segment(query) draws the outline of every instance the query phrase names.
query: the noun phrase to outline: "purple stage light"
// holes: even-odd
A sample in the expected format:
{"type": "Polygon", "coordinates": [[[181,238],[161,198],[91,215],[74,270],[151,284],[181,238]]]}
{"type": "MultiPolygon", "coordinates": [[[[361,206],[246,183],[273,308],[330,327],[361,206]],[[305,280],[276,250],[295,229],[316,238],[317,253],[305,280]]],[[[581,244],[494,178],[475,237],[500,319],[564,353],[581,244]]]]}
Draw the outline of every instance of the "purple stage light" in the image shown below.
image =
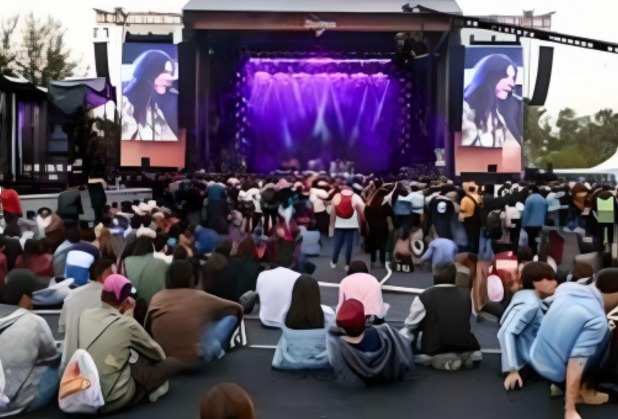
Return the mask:
{"type": "Polygon", "coordinates": [[[332,160],[338,159],[355,161],[358,170],[367,171],[390,169],[400,141],[402,104],[400,100],[406,89],[401,89],[400,76],[391,59],[334,59],[325,57],[302,59],[251,58],[246,62],[242,75],[246,80],[239,95],[246,103],[246,133],[248,165],[250,170],[263,172],[276,169],[283,160],[296,157],[304,166],[309,160],[321,159],[325,166],[332,160]]]}

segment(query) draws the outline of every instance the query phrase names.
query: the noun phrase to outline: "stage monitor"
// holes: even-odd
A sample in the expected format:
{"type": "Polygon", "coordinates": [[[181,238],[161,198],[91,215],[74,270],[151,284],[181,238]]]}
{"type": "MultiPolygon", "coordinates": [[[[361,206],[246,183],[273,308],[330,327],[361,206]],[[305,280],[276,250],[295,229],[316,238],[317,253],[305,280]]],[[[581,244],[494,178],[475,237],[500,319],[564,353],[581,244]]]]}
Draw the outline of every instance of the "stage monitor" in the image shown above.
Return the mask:
{"type": "Polygon", "coordinates": [[[122,101],[121,166],[140,166],[145,158],[149,159],[151,165],[155,167],[183,167],[185,163],[185,145],[178,124],[178,61],[177,44],[137,43],[125,43],[123,47],[122,68],[122,101]]]}
{"type": "Polygon", "coordinates": [[[474,46],[466,48],[464,70],[462,123],[461,132],[461,146],[485,148],[521,147],[523,135],[523,103],[522,99],[523,79],[523,65],[522,48],[518,46],[474,46]]]}

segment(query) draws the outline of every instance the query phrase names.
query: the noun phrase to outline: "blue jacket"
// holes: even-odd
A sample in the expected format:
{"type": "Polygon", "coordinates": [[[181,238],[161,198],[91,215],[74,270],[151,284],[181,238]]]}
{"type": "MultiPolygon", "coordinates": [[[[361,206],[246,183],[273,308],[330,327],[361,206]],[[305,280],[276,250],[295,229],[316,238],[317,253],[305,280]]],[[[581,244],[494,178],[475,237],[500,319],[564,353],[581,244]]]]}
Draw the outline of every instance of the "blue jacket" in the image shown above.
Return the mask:
{"type": "Polygon", "coordinates": [[[501,326],[498,333],[498,337],[502,354],[502,372],[508,372],[515,369],[519,370],[526,365],[530,364],[530,353],[531,347],[536,337],[543,318],[542,302],[534,290],[520,290],[514,294],[511,302],[502,317],[500,322],[501,326]]]}
{"type": "Polygon", "coordinates": [[[587,286],[574,283],[564,283],[557,288],[552,305],[543,319],[539,331],[530,351],[531,364],[538,374],[548,380],[555,382],[561,382],[565,380],[567,363],[570,358],[588,358],[585,368],[587,370],[593,367],[602,368],[609,351],[610,334],[602,297],[594,285],[587,286]]]}
{"type": "Polygon", "coordinates": [[[545,224],[545,220],[548,209],[548,204],[547,200],[537,193],[536,193],[529,196],[526,200],[524,210],[522,216],[522,227],[541,227],[545,224]]]}

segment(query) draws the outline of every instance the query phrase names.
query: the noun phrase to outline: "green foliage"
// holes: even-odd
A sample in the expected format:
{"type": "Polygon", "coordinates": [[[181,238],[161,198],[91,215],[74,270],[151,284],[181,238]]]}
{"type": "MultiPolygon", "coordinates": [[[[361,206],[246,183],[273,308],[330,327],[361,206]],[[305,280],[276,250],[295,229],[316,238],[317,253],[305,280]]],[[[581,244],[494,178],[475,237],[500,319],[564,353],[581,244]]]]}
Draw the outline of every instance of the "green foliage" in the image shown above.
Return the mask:
{"type": "Polygon", "coordinates": [[[77,66],[77,62],[71,60],[71,50],[66,47],[64,40],[65,30],[60,21],[50,16],[43,20],[31,13],[22,20],[20,24],[18,15],[0,20],[0,74],[11,75],[19,73],[29,81],[36,85],[46,87],[51,81],[64,79],[75,75],[75,70],[77,66]],[[13,41],[14,32],[19,25],[21,29],[22,35],[20,44],[13,41]]]}
{"type": "Polygon", "coordinates": [[[18,22],[18,15],[16,15],[11,17],[2,19],[0,22],[0,74],[10,76],[14,76],[13,68],[18,55],[12,45],[11,41],[18,22]]]}
{"type": "Polygon", "coordinates": [[[566,107],[559,112],[555,125],[556,130],[552,128],[549,117],[545,116],[545,109],[525,105],[525,133],[524,152],[528,163],[538,167],[544,166],[548,163],[553,163],[555,168],[586,168],[595,166],[606,160],[613,155],[618,147],[618,115],[610,109],[603,109],[599,111],[592,117],[580,117],[573,109],[566,107]]]}

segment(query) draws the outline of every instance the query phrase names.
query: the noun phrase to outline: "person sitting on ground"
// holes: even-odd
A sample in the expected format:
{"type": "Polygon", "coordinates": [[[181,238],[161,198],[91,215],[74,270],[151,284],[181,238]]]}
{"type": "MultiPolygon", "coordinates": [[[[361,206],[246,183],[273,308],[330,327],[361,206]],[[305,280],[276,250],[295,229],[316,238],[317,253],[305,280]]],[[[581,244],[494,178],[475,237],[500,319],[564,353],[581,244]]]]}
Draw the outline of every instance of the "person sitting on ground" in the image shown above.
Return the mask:
{"type": "Polygon", "coordinates": [[[61,371],[63,371],[77,348],[77,334],[80,315],[87,309],[101,307],[101,293],[106,279],[115,272],[114,259],[110,259],[104,258],[94,262],[89,271],[90,281],[85,285],[71,291],[67,297],[65,298],[58,323],[58,329],[59,333],[64,333],[64,341],[61,366],[61,371]]]}
{"type": "Polygon", "coordinates": [[[196,229],[195,234],[195,247],[198,254],[202,255],[211,253],[215,248],[222,240],[220,235],[214,230],[208,227],[208,220],[203,220],[200,224],[201,228],[196,229]]]}
{"type": "Polygon", "coordinates": [[[321,306],[320,289],[317,281],[309,275],[301,275],[296,281],[292,290],[292,298],[279,341],[272,362],[272,367],[278,369],[311,369],[330,368],[326,346],[327,324],[334,324],[334,312],[328,307],[321,306]]]}
{"type": "Polygon", "coordinates": [[[231,256],[231,252],[233,248],[233,244],[231,240],[224,240],[217,245],[212,253],[208,258],[202,268],[203,274],[203,289],[210,294],[226,299],[225,292],[221,289],[221,285],[229,282],[226,270],[231,256]]]}
{"type": "Polygon", "coordinates": [[[225,353],[232,335],[242,319],[243,309],[239,304],[210,295],[201,290],[194,289],[193,269],[190,261],[172,261],[168,275],[167,289],[160,291],[152,298],[146,320],[145,328],[161,346],[167,355],[175,357],[186,363],[192,363],[201,358],[208,362],[216,358],[221,358],[225,353]]]}
{"type": "Polygon", "coordinates": [[[22,412],[31,412],[49,403],[57,397],[59,384],[58,363],[60,359],[52,333],[48,324],[43,318],[18,307],[0,304],[0,377],[3,382],[0,388],[0,416],[9,416],[18,414],[22,412]],[[7,378],[5,383],[2,371],[6,373],[7,378]]]}
{"type": "Polygon", "coordinates": [[[450,239],[439,238],[432,240],[419,262],[422,263],[431,259],[432,265],[432,270],[434,270],[441,265],[454,262],[456,256],[458,252],[458,247],[456,243],[450,239]]]}
{"type": "Polygon", "coordinates": [[[362,303],[354,299],[349,299],[342,304],[336,315],[336,322],[339,329],[331,329],[327,337],[327,344],[329,361],[334,370],[337,382],[347,387],[362,387],[384,383],[402,381],[407,373],[413,366],[414,362],[410,341],[398,333],[388,324],[367,327],[367,317],[362,303]]]}
{"type": "Polygon", "coordinates": [[[232,293],[227,297],[222,296],[222,298],[226,298],[232,301],[240,302],[243,295],[250,291],[255,291],[258,277],[263,268],[256,259],[257,251],[255,244],[251,237],[245,237],[239,244],[234,255],[230,258],[228,267],[233,286],[231,289],[232,293]]]}
{"type": "Polygon", "coordinates": [[[370,274],[366,273],[367,267],[363,262],[357,261],[353,261],[350,266],[349,272],[353,272],[344,278],[341,282],[339,288],[339,300],[336,312],[338,312],[343,303],[348,299],[354,299],[359,300],[363,304],[366,315],[372,317],[372,322],[377,324],[382,323],[390,307],[389,304],[384,302],[380,284],[376,278],[370,274]]]}
{"type": "Polygon", "coordinates": [[[39,235],[44,237],[48,244],[51,252],[53,255],[65,238],[65,227],[63,222],[59,215],[46,207],[44,207],[38,210],[36,219],[39,229],[39,235]]]}
{"type": "Polygon", "coordinates": [[[600,404],[608,401],[608,395],[596,392],[591,386],[606,369],[610,356],[611,334],[606,315],[618,307],[618,269],[611,268],[598,271],[595,284],[588,286],[570,282],[561,284],[556,290],[553,303],[543,319],[536,338],[532,345],[530,355],[531,365],[540,376],[554,383],[565,383],[565,418],[579,419],[580,415],[576,412],[576,403],[600,404]]]}
{"type": "Polygon", "coordinates": [[[452,371],[463,368],[471,368],[482,359],[479,343],[470,328],[471,302],[469,292],[456,286],[457,269],[454,263],[446,263],[433,270],[434,286],[427,289],[414,299],[410,309],[410,313],[404,322],[405,326],[401,331],[404,336],[409,337],[414,343],[415,355],[415,361],[426,366],[430,365],[437,369],[452,371]]]}
{"type": "Polygon", "coordinates": [[[300,276],[298,272],[283,267],[279,267],[274,269],[263,271],[258,277],[256,287],[256,291],[259,296],[260,306],[259,316],[261,322],[264,326],[277,328],[283,325],[291,303],[292,291],[295,283],[300,276]]]}
{"type": "MultiPolygon", "coordinates": [[[[66,239],[56,250],[53,256],[54,276],[66,276],[66,269],[68,253],[74,250],[81,253],[75,253],[74,256],[81,255],[86,259],[94,261],[100,257],[99,249],[91,243],[82,241],[82,233],[78,226],[75,226],[67,230],[66,235],[66,239]]],[[[81,257],[76,258],[81,260],[81,257]]]]}
{"type": "Polygon", "coordinates": [[[524,267],[521,273],[523,289],[515,293],[500,321],[501,326],[498,335],[502,356],[502,372],[508,374],[504,382],[505,389],[509,390],[523,387],[523,377],[530,377],[530,350],[541,324],[546,308],[543,300],[553,295],[558,285],[555,272],[546,262],[529,262],[524,267]]]}
{"type": "Polygon", "coordinates": [[[105,405],[99,410],[103,413],[112,412],[147,399],[153,402],[168,391],[168,378],[186,367],[181,361],[170,357],[166,358],[164,351],[148,334],[132,316],[124,315],[134,307],[130,300],[131,282],[120,275],[110,275],[105,281],[101,295],[102,307],[84,311],[80,318],[77,338],[78,348],[87,350],[92,357],[98,372],[105,405]]]}
{"type": "Polygon", "coordinates": [[[30,270],[37,276],[50,278],[54,276],[53,267],[53,257],[46,251],[47,243],[43,240],[29,239],[25,241],[24,252],[16,259],[15,267],[30,270]]]}
{"type": "Polygon", "coordinates": [[[253,402],[248,394],[238,385],[231,383],[223,383],[212,388],[202,399],[200,403],[200,419],[257,419],[253,402]]]}
{"type": "Polygon", "coordinates": [[[154,250],[153,257],[157,258],[162,260],[168,264],[171,264],[173,260],[173,255],[168,255],[168,248],[167,243],[168,239],[167,236],[158,233],[156,237],[153,241],[154,250]]]}
{"type": "Polygon", "coordinates": [[[0,292],[0,303],[11,305],[18,305],[24,308],[32,309],[32,298],[34,292],[46,288],[49,283],[49,278],[38,278],[31,270],[16,268],[9,272],[5,279],[5,283],[0,292]]]}
{"type": "Polygon", "coordinates": [[[126,275],[136,289],[138,298],[143,299],[147,306],[152,298],[157,292],[165,289],[166,277],[169,266],[165,261],[154,257],[153,253],[154,249],[151,237],[145,236],[141,236],[136,240],[133,256],[127,257],[125,261],[125,267],[126,275]]]}

